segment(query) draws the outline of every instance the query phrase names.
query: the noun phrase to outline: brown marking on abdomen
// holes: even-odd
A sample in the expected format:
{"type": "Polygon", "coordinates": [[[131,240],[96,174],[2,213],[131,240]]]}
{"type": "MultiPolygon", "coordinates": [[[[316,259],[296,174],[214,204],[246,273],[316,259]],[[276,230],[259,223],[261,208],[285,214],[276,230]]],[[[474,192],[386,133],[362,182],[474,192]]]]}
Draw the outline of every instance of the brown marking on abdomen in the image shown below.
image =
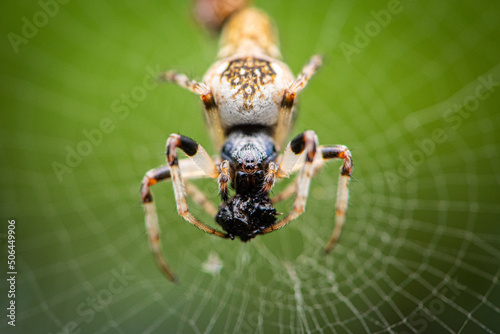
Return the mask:
{"type": "Polygon", "coordinates": [[[273,84],[276,76],[276,73],[271,66],[269,61],[264,60],[252,57],[248,57],[229,62],[228,66],[221,75],[221,81],[225,78],[230,84],[232,88],[239,88],[235,95],[242,94],[244,101],[243,107],[247,110],[253,109],[252,101],[255,97],[258,91],[263,97],[260,87],[267,84],[273,84]]]}

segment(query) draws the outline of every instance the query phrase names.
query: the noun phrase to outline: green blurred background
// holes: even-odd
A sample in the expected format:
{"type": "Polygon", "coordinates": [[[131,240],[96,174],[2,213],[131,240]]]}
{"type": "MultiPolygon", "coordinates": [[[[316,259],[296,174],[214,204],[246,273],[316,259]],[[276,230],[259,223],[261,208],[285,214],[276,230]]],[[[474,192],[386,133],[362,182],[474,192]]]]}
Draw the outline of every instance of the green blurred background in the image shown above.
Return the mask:
{"type": "MultiPolygon", "coordinates": [[[[500,1],[285,1],[255,2],[277,21],[284,60],[297,74],[312,54],[323,53],[326,62],[301,96],[301,113],[293,133],[313,128],[323,144],[344,144],[352,149],[355,165],[347,222],[339,246],[327,257],[321,255],[322,246],[333,228],[333,210],[339,162],[333,162],[313,181],[306,212],[285,229],[247,243],[224,241],[202,233],[177,216],[170,183],[153,187],[162,227],[164,252],[180,279],[178,286],[170,283],[158,272],[148,247],[138,189],[144,172],[164,163],[164,143],[171,132],[190,135],[211,151],[198,97],[173,85],[154,85],[154,74],[173,68],[199,80],[216,56],[218,41],[196,24],[191,14],[192,2],[120,1],[90,2],[74,1],[47,7],[55,1],[2,2],[1,95],[1,268],[0,298],[4,314],[7,303],[7,221],[16,220],[16,328],[11,327],[2,313],[1,333],[490,333],[500,332],[500,156],[499,152],[500,98],[500,1]],[[203,270],[210,254],[217,256],[223,269],[217,275],[203,270]],[[65,159],[72,149],[85,153],[79,158],[65,159]],[[95,143],[86,145],[86,133],[92,133],[95,143]],[[40,27],[29,28],[34,19],[40,27]]],[[[217,201],[217,184],[203,179],[196,184],[217,201]]],[[[193,204],[193,211],[215,227],[214,221],[193,204]]],[[[292,204],[290,200],[277,208],[286,212],[292,204]]]]}

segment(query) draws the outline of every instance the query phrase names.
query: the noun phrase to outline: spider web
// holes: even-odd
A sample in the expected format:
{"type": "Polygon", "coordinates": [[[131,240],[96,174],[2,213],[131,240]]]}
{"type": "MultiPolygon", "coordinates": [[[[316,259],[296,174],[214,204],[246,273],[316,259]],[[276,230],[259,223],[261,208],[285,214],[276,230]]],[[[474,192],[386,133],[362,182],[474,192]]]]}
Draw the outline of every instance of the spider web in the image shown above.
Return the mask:
{"type": "MultiPolygon", "coordinates": [[[[159,213],[165,255],[181,280],[177,286],[165,280],[155,266],[147,244],[138,192],[140,179],[147,170],[163,163],[164,142],[170,132],[180,132],[194,138],[210,150],[209,139],[202,123],[197,98],[171,85],[145,89],[144,78],[150,82],[148,66],[156,71],[175,66],[198,79],[216,55],[216,44],[189,20],[190,4],[120,2],[59,4],[58,10],[15,54],[7,40],[2,50],[2,166],[2,254],[6,254],[7,219],[16,219],[16,328],[0,321],[0,332],[103,333],[500,333],[500,195],[499,112],[500,50],[498,42],[500,8],[497,2],[454,3],[402,1],[386,26],[373,24],[381,10],[389,10],[391,1],[312,3],[293,2],[258,3],[278,21],[284,57],[296,74],[313,52],[326,55],[326,63],[301,96],[301,114],[293,133],[313,128],[323,144],[345,144],[352,150],[355,165],[348,215],[339,246],[327,257],[320,253],[333,227],[338,162],[330,162],[313,182],[305,214],[284,229],[245,243],[225,241],[201,233],[177,216],[170,183],[160,184],[153,189],[159,213]],[[52,166],[54,161],[65,163],[67,151],[87,139],[82,131],[99,128],[103,118],[112,120],[114,127],[73,167],[59,179],[52,166]],[[372,29],[366,46],[356,45],[356,35],[365,28],[372,29]],[[122,94],[138,93],[142,86],[147,95],[126,103],[122,94]],[[115,112],[112,105],[115,100],[130,113],[115,112]],[[342,42],[358,49],[347,56],[342,42]]],[[[7,4],[1,31],[22,33],[23,17],[32,20],[41,4],[7,4]]],[[[217,201],[216,183],[201,179],[196,185],[217,201]]],[[[5,268],[0,285],[2,305],[8,304],[5,268]]],[[[213,220],[192,204],[193,212],[215,227],[213,220]]],[[[293,202],[280,203],[278,210],[286,213],[293,202]]]]}

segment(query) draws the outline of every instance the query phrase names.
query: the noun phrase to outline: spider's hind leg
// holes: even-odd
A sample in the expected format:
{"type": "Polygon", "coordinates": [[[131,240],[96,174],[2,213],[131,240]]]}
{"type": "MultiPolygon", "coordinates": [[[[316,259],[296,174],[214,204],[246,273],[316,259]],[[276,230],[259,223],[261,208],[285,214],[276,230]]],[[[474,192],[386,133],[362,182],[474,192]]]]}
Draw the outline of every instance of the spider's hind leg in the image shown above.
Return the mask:
{"type": "Polygon", "coordinates": [[[292,124],[292,113],[297,95],[307,84],[310,79],[316,72],[322,61],[321,56],[315,54],[304,67],[296,79],[290,83],[289,87],[285,89],[281,103],[278,125],[274,137],[279,147],[285,139],[292,124]]]}
{"type": "Polygon", "coordinates": [[[174,83],[194,93],[199,95],[203,103],[205,114],[214,139],[216,143],[216,146],[219,150],[224,141],[224,134],[219,117],[217,106],[211,90],[205,83],[196,81],[188,78],[186,75],[173,71],[169,71],[160,75],[159,79],[162,81],[174,83]]]}

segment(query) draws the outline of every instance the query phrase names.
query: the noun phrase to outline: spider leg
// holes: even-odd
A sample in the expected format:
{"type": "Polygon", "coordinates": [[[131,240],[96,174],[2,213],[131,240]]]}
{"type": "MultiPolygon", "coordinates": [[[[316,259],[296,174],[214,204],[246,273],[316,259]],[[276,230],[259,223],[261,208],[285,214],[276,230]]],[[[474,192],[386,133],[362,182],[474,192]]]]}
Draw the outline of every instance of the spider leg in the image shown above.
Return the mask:
{"type": "Polygon", "coordinates": [[[190,138],[177,134],[172,134],[167,141],[167,159],[170,166],[172,180],[178,213],[181,216],[186,220],[200,229],[206,232],[223,238],[228,238],[227,234],[216,230],[200,221],[192,215],[189,211],[186,199],[184,183],[178,163],[177,152],[177,148],[179,148],[185,152],[196,164],[200,169],[204,170],[207,175],[213,178],[217,178],[219,174],[212,159],[200,145],[190,138]]]}
{"type": "Polygon", "coordinates": [[[154,185],[163,180],[170,179],[171,175],[170,168],[169,166],[162,166],[148,171],[144,177],[141,184],[141,197],[145,213],[145,224],[151,250],[153,253],[156,263],[165,277],[174,282],[176,281],[176,277],[164,259],[161,252],[160,231],[156,209],[153,201],[153,197],[150,191],[150,186],[154,185]]]}
{"type": "MultiPolygon", "coordinates": [[[[174,274],[164,259],[161,252],[160,231],[156,210],[151,192],[150,187],[160,182],[171,178],[171,171],[170,166],[162,166],[148,171],[144,177],[141,184],[141,196],[143,205],[145,212],[145,223],[151,250],[158,265],[163,274],[171,281],[175,281],[175,276],[174,274]]],[[[183,159],[179,163],[184,178],[195,178],[206,177],[205,173],[190,159],[183,159]]]]}
{"type": "Polygon", "coordinates": [[[309,80],[321,64],[321,57],[318,55],[314,55],[304,67],[299,75],[289,86],[284,92],[283,98],[281,102],[279,119],[274,138],[279,147],[286,138],[288,132],[291,127],[292,117],[292,113],[296,96],[306,85],[309,80]]]}
{"type": "Polygon", "coordinates": [[[276,176],[277,168],[275,162],[270,162],[269,165],[268,170],[265,176],[264,181],[264,186],[262,190],[262,193],[268,194],[274,185],[276,180],[276,176]]]}
{"type": "MultiPolygon", "coordinates": [[[[294,155],[290,154],[291,150],[289,150],[288,161],[288,166],[294,166],[292,167],[287,167],[283,164],[280,177],[287,176],[291,173],[293,173],[300,169],[305,163],[304,159],[300,160],[300,155],[294,155]]],[[[283,201],[289,198],[295,194],[297,187],[297,179],[296,179],[274,197],[270,201],[274,204],[283,201]]],[[[326,160],[322,155],[317,154],[313,162],[313,176],[320,172],[326,160]]],[[[327,147],[321,145],[318,149],[321,151],[327,147]]]]}
{"type": "Polygon", "coordinates": [[[310,183],[314,171],[313,164],[317,150],[318,142],[316,134],[312,131],[305,131],[294,138],[287,146],[282,160],[278,168],[277,175],[280,177],[287,176],[294,166],[297,161],[301,156],[305,156],[305,162],[301,169],[297,179],[297,188],[296,197],[293,204],[293,208],[287,216],[280,221],[269,227],[263,230],[263,234],[269,233],[283,227],[291,221],[295,219],[304,211],[310,183]]]}
{"type": "MultiPolygon", "coordinates": [[[[218,210],[214,205],[207,197],[204,193],[191,183],[184,179],[185,183],[185,189],[188,196],[192,198],[192,200],[204,209],[209,215],[213,217],[217,214],[218,210]]],[[[185,179],[184,174],[183,177],[185,179]]]]}
{"type": "Polygon", "coordinates": [[[312,154],[316,147],[310,143],[308,148],[308,141],[317,144],[317,139],[312,131],[307,131],[298,136],[289,143],[285,150],[285,153],[278,169],[278,176],[283,177],[300,168],[301,171],[296,181],[291,184],[273,199],[273,203],[283,200],[291,196],[296,190],[297,194],[292,211],[282,220],[274,225],[269,227],[262,232],[265,234],[271,232],[284,226],[297,217],[302,213],[305,207],[310,180],[314,175],[320,171],[325,161],[332,159],[344,159],[341,169],[337,190],[335,225],[333,232],[325,247],[325,252],[329,253],[336,245],[340,236],[342,228],[344,224],[348,200],[348,185],[353,166],[351,154],[347,147],[342,145],[332,146],[319,146],[317,149],[321,154],[312,154]],[[303,162],[298,160],[305,154],[305,158],[303,162]]]}
{"type": "Polygon", "coordinates": [[[230,180],[229,166],[229,162],[228,160],[224,160],[220,165],[220,169],[221,171],[218,178],[219,190],[221,198],[223,201],[227,201],[228,197],[228,184],[230,180]]]}
{"type": "Polygon", "coordinates": [[[353,166],[352,157],[348,147],[341,145],[333,146],[320,147],[322,160],[337,159],[343,159],[344,161],[340,169],[340,173],[337,188],[335,226],[332,234],[325,247],[325,253],[329,253],[336,245],[340,236],[342,228],[345,222],[348,200],[348,186],[353,166]]]}
{"type": "Polygon", "coordinates": [[[304,67],[299,75],[296,80],[295,80],[290,84],[289,91],[291,93],[297,93],[301,91],[306,85],[309,80],[315,73],[322,62],[321,56],[315,54],[304,67]]]}
{"type": "MultiPolygon", "coordinates": [[[[150,170],[145,175],[141,184],[141,197],[145,213],[145,223],[151,250],[160,269],[165,276],[171,281],[176,281],[175,275],[162,256],[160,238],[160,230],[156,210],[151,192],[150,187],[162,181],[174,178],[174,174],[179,180],[182,169],[181,185],[174,184],[174,190],[184,188],[182,178],[189,179],[204,177],[217,177],[218,173],[214,163],[202,147],[188,138],[177,135],[173,135],[175,140],[181,141],[180,146],[191,158],[178,161],[177,159],[176,150],[174,150],[175,162],[175,166],[169,165],[150,170]]],[[[193,199],[212,215],[217,211],[201,191],[189,183],[185,190],[191,195],[193,195],[193,199]]],[[[209,233],[224,237],[224,234],[213,229],[198,221],[193,217],[196,226],[209,233]]],[[[188,208],[183,190],[182,194],[181,205],[178,200],[176,206],[188,208]]]]}
{"type": "Polygon", "coordinates": [[[275,204],[279,202],[283,201],[289,198],[295,194],[297,185],[297,179],[296,179],[279,193],[274,197],[271,200],[272,203],[275,204]]]}
{"type": "Polygon", "coordinates": [[[179,73],[175,71],[169,71],[164,73],[159,76],[159,80],[174,83],[196,94],[203,95],[208,94],[212,91],[203,83],[200,83],[194,80],[189,79],[185,74],[179,73]]]}
{"type": "Polygon", "coordinates": [[[212,135],[216,143],[217,149],[220,149],[224,140],[224,136],[218,112],[218,108],[216,104],[210,88],[204,83],[200,83],[194,80],[189,79],[185,74],[178,73],[174,71],[169,71],[164,73],[160,76],[160,80],[174,83],[196,94],[200,95],[204,106],[204,109],[212,135]]]}

